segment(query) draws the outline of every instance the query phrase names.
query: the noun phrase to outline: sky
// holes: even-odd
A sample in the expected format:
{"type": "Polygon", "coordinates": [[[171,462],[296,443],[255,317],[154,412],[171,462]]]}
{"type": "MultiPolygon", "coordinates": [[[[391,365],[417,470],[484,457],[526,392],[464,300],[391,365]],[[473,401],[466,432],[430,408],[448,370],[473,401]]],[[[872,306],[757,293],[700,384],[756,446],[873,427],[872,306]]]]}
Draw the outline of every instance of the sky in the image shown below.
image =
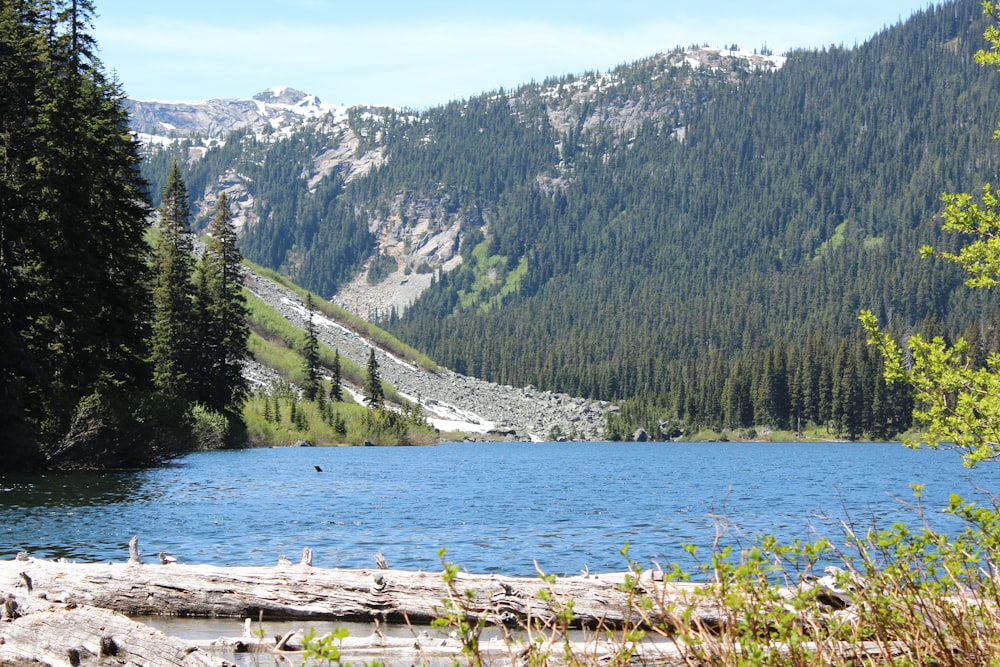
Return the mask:
{"type": "Polygon", "coordinates": [[[766,46],[779,55],[791,49],[857,45],[927,7],[927,0],[839,0],[835,3],[800,0],[388,0],[95,0],[94,34],[105,70],[116,74],[127,96],[137,99],[192,101],[214,98],[247,98],[272,86],[287,85],[339,105],[381,104],[420,110],[502,88],[510,89],[551,76],[606,70],[684,45],[738,46],[746,52],[766,46]]]}

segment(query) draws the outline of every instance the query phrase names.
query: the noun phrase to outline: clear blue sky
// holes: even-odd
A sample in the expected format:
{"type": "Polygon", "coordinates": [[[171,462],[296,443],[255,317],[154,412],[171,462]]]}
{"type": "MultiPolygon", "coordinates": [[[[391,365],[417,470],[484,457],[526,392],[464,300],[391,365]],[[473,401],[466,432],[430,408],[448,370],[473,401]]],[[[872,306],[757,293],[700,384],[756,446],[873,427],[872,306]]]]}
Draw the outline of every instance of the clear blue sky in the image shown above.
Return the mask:
{"type": "Polygon", "coordinates": [[[554,75],[604,70],[676,47],[707,43],[718,47],[735,43],[749,52],[766,44],[778,55],[792,48],[858,44],[927,6],[927,0],[840,0],[831,3],[812,0],[471,0],[350,0],[95,0],[97,15],[94,27],[105,69],[116,72],[128,96],[139,99],[198,100],[216,97],[244,98],[275,85],[288,85],[317,95],[325,101],[349,105],[365,103],[386,104],[421,109],[502,87],[509,88],[554,75]]]}

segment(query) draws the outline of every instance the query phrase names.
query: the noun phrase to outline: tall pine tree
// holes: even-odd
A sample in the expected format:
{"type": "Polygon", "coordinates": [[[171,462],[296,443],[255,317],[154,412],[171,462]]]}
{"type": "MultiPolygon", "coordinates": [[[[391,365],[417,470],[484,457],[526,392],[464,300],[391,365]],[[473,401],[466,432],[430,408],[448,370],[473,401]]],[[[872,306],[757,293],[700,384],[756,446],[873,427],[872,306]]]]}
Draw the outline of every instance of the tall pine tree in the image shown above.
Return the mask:
{"type": "Polygon", "coordinates": [[[314,306],[311,293],[307,293],[306,300],[306,333],[303,352],[305,379],[303,383],[303,395],[308,400],[314,400],[320,391],[319,360],[319,347],[314,320],[314,306]]]}
{"type": "Polygon", "coordinates": [[[330,399],[335,402],[339,402],[343,401],[343,394],[341,364],[339,350],[335,350],[332,365],[330,369],[331,376],[330,399]]]}
{"type": "Polygon", "coordinates": [[[374,348],[371,348],[367,365],[366,382],[364,388],[364,399],[369,408],[374,409],[380,409],[384,407],[384,391],[382,387],[378,364],[375,355],[374,348]]]}
{"type": "Polygon", "coordinates": [[[156,388],[168,397],[185,402],[193,398],[193,373],[195,362],[192,335],[195,323],[194,312],[195,288],[191,278],[194,269],[193,242],[189,225],[191,216],[187,189],[175,162],[172,168],[165,187],[159,214],[159,231],[155,251],[153,299],[154,315],[152,338],[152,350],[153,378],[156,388]]]}
{"type": "Polygon", "coordinates": [[[242,363],[248,355],[247,342],[249,335],[246,300],[242,290],[242,257],[237,246],[237,237],[226,195],[222,193],[217,203],[215,215],[208,229],[209,236],[199,267],[199,285],[196,311],[201,321],[198,328],[197,355],[202,361],[197,370],[195,399],[212,410],[227,414],[230,420],[238,419],[248,392],[247,382],[243,374],[242,363]]]}

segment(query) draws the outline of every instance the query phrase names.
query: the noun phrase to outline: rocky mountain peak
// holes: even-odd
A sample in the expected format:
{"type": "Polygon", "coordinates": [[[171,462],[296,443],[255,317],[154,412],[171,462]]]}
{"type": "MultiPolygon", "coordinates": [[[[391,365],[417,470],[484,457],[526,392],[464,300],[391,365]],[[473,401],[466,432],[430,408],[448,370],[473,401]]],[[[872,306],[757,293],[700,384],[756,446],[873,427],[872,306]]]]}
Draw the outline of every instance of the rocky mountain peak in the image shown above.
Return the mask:
{"type": "Polygon", "coordinates": [[[321,103],[318,97],[287,86],[275,86],[259,93],[253,96],[253,100],[269,104],[279,104],[295,106],[304,102],[308,102],[319,105],[321,103]]]}
{"type": "Polygon", "coordinates": [[[258,133],[289,132],[308,119],[329,115],[339,122],[346,116],[346,107],[324,102],[314,95],[286,86],[275,86],[246,99],[213,99],[196,102],[169,102],[153,100],[127,100],[132,128],[145,143],[166,144],[181,138],[199,138],[210,142],[223,140],[227,134],[236,130],[249,129],[258,133]]]}

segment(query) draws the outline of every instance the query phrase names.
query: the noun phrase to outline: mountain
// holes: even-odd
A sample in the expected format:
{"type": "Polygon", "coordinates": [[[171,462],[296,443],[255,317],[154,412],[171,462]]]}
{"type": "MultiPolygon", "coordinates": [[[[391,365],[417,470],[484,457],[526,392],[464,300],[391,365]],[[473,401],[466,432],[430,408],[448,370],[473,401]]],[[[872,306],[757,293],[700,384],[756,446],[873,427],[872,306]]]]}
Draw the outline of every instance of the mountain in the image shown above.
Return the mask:
{"type": "Polygon", "coordinates": [[[715,428],[825,424],[837,433],[882,435],[901,426],[906,401],[889,394],[859,333],[857,312],[871,307],[897,332],[975,333],[980,345],[996,350],[1000,319],[996,296],[966,291],[958,269],[916,257],[925,242],[954,250],[957,240],[942,236],[936,216],[943,191],[969,190],[997,175],[997,146],[992,138],[997,74],[972,63],[986,27],[979,2],[964,0],[929,8],[857,47],[792,52],[781,58],[706,48],[678,49],[603,73],[556,77],[510,91],[500,90],[421,112],[357,107],[308,119],[280,132],[249,123],[221,138],[182,139],[150,149],[146,172],[156,191],[171,160],[184,160],[188,184],[204,207],[221,188],[240,189],[244,198],[243,254],[382,324],[450,369],[514,386],[528,385],[601,399],[642,399],[630,419],[649,428],[670,420],[715,428]]]}
{"type": "MultiPolygon", "coordinates": [[[[276,174],[247,173],[258,170],[238,166],[251,155],[267,153],[271,167],[282,171],[288,187],[277,198],[316,194],[317,185],[325,186],[319,198],[336,197],[337,189],[383,164],[391,136],[430,122],[441,110],[421,115],[397,109],[331,106],[302,91],[277,86],[246,100],[213,100],[191,103],[128,100],[135,132],[151,149],[150,179],[154,196],[161,189],[166,167],[178,156],[189,165],[188,181],[197,194],[195,208],[206,223],[218,194],[224,191],[239,210],[238,225],[258,222],[262,210],[280,228],[296,214],[259,205],[249,181],[262,177],[270,182],[276,174]]],[[[737,82],[748,75],[780,69],[785,57],[705,47],[694,47],[661,54],[637,65],[659,93],[617,105],[597,102],[627,84],[622,79],[635,76],[628,67],[606,74],[594,73],[552,79],[536,90],[525,88],[517,97],[528,95],[559,101],[547,106],[548,123],[560,133],[614,127],[619,134],[633,132],[645,123],[667,124],[669,131],[683,138],[683,117],[722,85],[737,82]]],[[[423,193],[404,188],[395,194],[387,209],[369,223],[371,234],[353,267],[360,270],[373,249],[400,259],[400,266],[378,281],[369,280],[368,271],[358,270],[346,285],[347,276],[318,275],[319,282],[309,280],[299,271],[289,271],[292,277],[333,297],[337,302],[365,316],[375,317],[410,305],[432,282],[432,268],[449,272],[462,262],[457,252],[464,228],[485,225],[480,214],[454,210],[457,192],[423,193]]],[[[259,244],[274,246],[271,252],[251,254],[265,265],[287,267],[288,249],[268,240],[272,233],[288,236],[265,221],[266,230],[255,232],[259,244]]],[[[297,244],[311,246],[315,238],[297,244]]]]}
{"type": "Polygon", "coordinates": [[[133,129],[144,143],[168,144],[180,138],[200,137],[210,140],[220,140],[233,131],[248,128],[261,133],[290,132],[304,121],[322,116],[342,116],[347,112],[345,107],[322,102],[319,98],[288,87],[277,86],[257,94],[252,99],[215,99],[199,102],[179,102],[127,100],[126,107],[130,114],[133,129]]]}

